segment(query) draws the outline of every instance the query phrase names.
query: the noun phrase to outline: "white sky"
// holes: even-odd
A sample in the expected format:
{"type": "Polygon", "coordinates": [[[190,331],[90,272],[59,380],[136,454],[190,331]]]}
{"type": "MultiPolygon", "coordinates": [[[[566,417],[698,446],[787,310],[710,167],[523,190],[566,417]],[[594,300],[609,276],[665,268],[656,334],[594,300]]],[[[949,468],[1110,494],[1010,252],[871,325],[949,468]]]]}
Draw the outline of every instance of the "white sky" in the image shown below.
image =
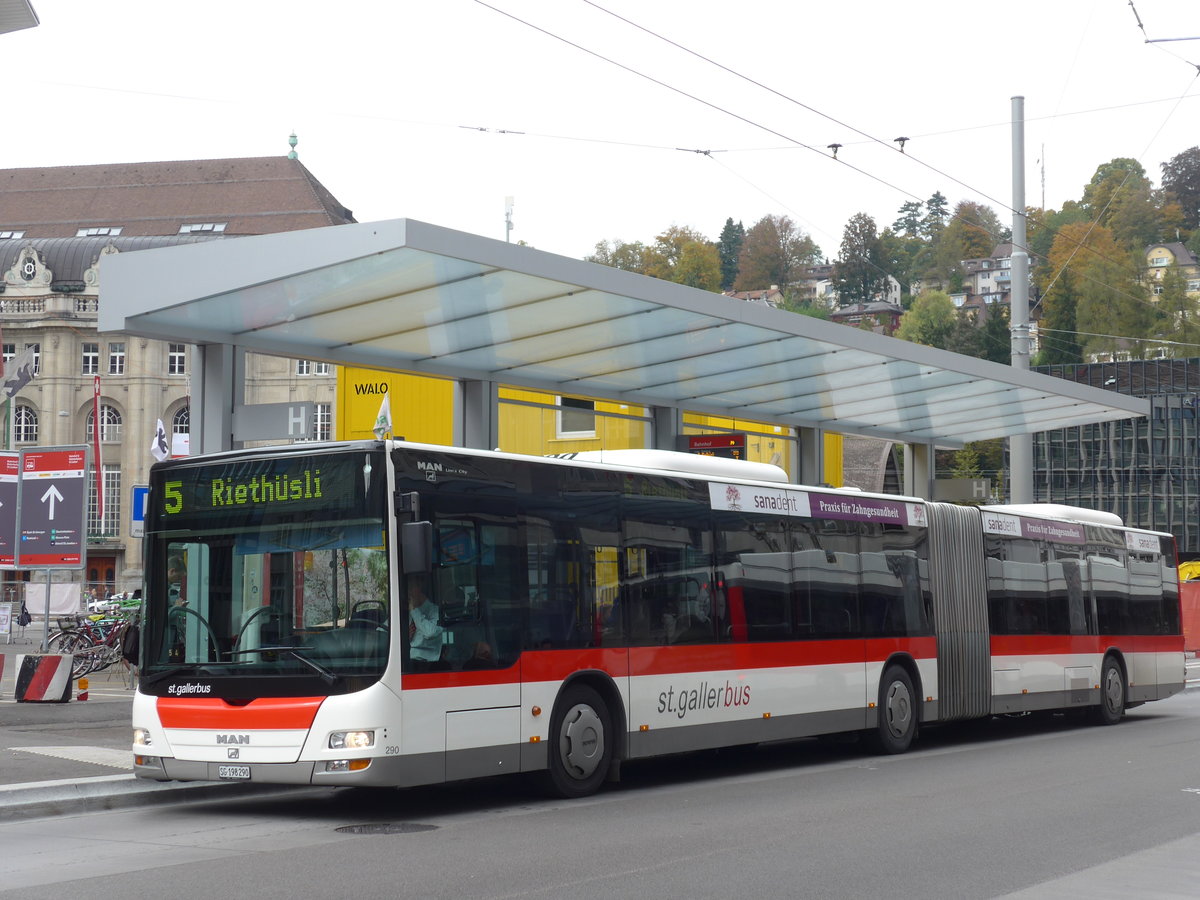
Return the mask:
{"type": "Polygon", "coordinates": [[[650,241],[670,224],[693,227],[715,241],[728,216],[749,226],[766,214],[788,214],[833,258],[848,217],[866,211],[881,229],[895,221],[900,204],[941,191],[952,204],[967,198],[992,205],[1005,223],[1011,221],[1011,96],[1025,96],[1028,204],[1041,205],[1044,146],[1046,206],[1077,198],[1098,165],[1115,157],[1136,157],[1158,185],[1163,161],[1200,142],[1200,40],[1147,44],[1149,38],[1200,38],[1200,4],[1193,0],[1134,0],[1144,35],[1127,0],[1012,0],[996,4],[953,0],[841,0],[595,0],[602,6],[785,96],[775,95],[612,17],[582,0],[487,0],[494,7],[712,104],[685,97],[471,0],[354,0],[317,4],[293,0],[208,0],[202,4],[139,0],[33,0],[41,26],[0,37],[8,86],[0,168],[281,155],[294,129],[302,162],[362,221],[409,217],[503,240],[505,198],[515,198],[513,240],[572,257],[587,255],[599,240],[650,241]],[[901,135],[911,138],[902,156],[891,140],[901,135]],[[842,143],[837,163],[824,148],[842,143]],[[706,156],[673,148],[724,151],[706,156]]]}

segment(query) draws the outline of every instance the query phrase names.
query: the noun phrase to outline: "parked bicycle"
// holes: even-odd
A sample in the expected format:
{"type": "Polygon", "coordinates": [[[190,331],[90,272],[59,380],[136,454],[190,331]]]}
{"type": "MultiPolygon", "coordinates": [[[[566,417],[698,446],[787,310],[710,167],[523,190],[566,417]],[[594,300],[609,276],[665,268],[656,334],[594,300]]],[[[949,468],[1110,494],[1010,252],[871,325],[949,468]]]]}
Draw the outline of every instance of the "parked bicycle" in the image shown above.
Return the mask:
{"type": "Polygon", "coordinates": [[[72,678],[77,679],[95,671],[100,671],[122,659],[123,642],[134,622],[132,618],[125,617],[111,618],[98,615],[90,615],[58,620],[58,629],[51,634],[46,643],[52,652],[72,654],[72,678]]]}

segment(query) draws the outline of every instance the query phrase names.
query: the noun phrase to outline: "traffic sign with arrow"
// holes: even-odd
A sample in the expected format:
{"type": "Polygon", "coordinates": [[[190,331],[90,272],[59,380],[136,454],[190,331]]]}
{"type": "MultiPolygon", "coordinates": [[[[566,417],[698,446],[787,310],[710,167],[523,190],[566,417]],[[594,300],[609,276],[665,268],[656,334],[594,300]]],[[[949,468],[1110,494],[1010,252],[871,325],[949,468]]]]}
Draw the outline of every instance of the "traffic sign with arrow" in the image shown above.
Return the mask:
{"type": "Polygon", "coordinates": [[[20,567],[49,568],[79,568],[83,566],[87,508],[86,495],[87,447],[38,448],[21,451],[19,464],[16,565],[20,567]]]}

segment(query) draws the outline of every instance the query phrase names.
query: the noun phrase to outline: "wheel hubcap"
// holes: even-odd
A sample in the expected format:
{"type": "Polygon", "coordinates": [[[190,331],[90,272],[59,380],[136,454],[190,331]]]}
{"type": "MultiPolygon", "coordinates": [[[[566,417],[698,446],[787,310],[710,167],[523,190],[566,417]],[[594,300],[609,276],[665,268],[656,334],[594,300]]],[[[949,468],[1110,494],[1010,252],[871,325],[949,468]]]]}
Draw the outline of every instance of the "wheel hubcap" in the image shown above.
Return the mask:
{"type": "Polygon", "coordinates": [[[1109,709],[1113,712],[1118,711],[1121,707],[1123,689],[1121,679],[1118,672],[1114,669],[1109,669],[1105,682],[1105,699],[1109,709]]]}
{"type": "Polygon", "coordinates": [[[912,707],[912,699],[906,686],[903,682],[897,681],[890,685],[885,697],[884,708],[884,714],[889,731],[894,736],[899,737],[904,735],[909,729],[913,712],[912,707]]]}
{"type": "Polygon", "coordinates": [[[580,704],[571,708],[564,718],[560,734],[560,754],[567,772],[577,779],[585,779],[595,772],[603,756],[604,748],[604,735],[603,724],[594,710],[586,704],[580,704]]]}

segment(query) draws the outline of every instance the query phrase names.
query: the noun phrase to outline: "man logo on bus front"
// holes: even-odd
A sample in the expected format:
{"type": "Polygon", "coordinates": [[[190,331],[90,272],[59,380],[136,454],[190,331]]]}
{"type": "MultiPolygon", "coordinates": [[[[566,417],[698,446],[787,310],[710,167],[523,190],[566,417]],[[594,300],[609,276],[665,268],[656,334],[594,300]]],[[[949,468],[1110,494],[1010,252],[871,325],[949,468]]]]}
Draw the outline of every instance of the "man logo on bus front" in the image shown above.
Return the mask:
{"type": "Polygon", "coordinates": [[[227,748],[227,759],[240,759],[240,748],[227,748]]]}

